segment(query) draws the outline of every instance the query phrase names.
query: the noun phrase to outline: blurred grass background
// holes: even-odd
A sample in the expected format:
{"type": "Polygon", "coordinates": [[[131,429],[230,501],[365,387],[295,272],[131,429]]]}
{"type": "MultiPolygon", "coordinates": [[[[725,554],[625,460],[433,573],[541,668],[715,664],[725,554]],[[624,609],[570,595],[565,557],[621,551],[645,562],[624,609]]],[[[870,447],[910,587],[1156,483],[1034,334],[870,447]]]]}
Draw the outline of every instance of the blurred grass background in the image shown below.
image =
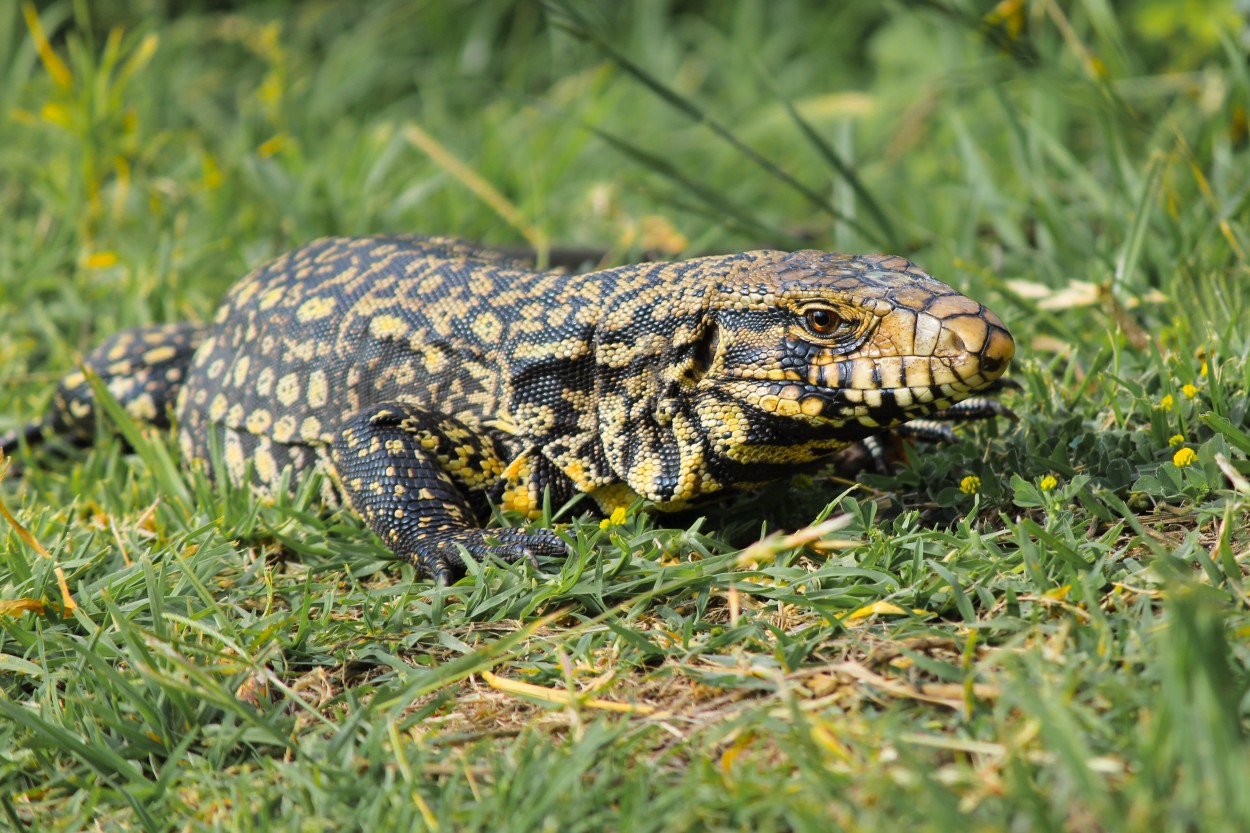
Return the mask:
{"type": "Polygon", "coordinates": [[[178,474],[160,437],[126,455],[114,439],[71,461],[32,460],[0,485],[17,525],[0,527],[0,824],[19,829],[871,830],[1243,830],[1250,827],[1247,572],[1250,550],[1248,39],[1244,8],[1231,0],[798,2],[181,2],[84,0],[0,6],[0,431],[33,417],[85,349],[124,326],[209,317],[225,288],[260,260],[323,234],[450,233],[499,245],[589,246],[611,263],[766,247],[896,251],[994,308],[1018,337],[1016,423],[969,430],[958,446],[920,449],[891,477],[865,476],[858,489],[807,478],[676,529],[642,514],[607,521],[563,513],[579,545],[567,564],[483,567],[454,588],[435,589],[392,561],[350,516],[318,517],[304,500],[273,505],[178,474]],[[740,549],[776,526],[795,529],[831,515],[832,524],[740,549]]]}

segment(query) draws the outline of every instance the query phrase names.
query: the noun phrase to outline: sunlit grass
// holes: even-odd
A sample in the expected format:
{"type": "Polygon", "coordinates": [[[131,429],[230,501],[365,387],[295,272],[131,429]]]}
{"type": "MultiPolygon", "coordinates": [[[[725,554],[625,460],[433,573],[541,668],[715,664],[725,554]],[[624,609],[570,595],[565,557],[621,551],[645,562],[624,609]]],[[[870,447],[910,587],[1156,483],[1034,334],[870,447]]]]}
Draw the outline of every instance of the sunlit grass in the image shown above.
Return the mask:
{"type": "Polygon", "coordinates": [[[983,18],[969,6],[736,2],[691,12],[630,5],[482,3],[305,3],[159,17],[144,3],[7,5],[0,19],[0,431],[37,414],[81,352],[120,327],[210,316],[225,287],[262,259],[324,233],[447,232],[502,245],[580,245],[607,252],[609,261],[773,246],[896,250],[1000,312],[1020,345],[1008,401],[1021,419],[968,430],[954,447],[915,447],[889,476],[799,479],[695,517],[659,518],[632,509],[601,520],[578,505],[549,510],[575,545],[566,563],[476,565],[457,587],[435,588],[392,559],[352,516],[318,514],[314,486],[277,504],[180,472],[166,437],[131,434],[132,453],[110,436],[68,461],[23,455],[0,492],[20,528],[0,523],[0,825],[17,829],[910,830],[1239,830],[1250,826],[1248,718],[1250,507],[1250,276],[1246,266],[1250,80],[1233,5],[1157,0],[1127,4],[1002,2],[983,18]]]}

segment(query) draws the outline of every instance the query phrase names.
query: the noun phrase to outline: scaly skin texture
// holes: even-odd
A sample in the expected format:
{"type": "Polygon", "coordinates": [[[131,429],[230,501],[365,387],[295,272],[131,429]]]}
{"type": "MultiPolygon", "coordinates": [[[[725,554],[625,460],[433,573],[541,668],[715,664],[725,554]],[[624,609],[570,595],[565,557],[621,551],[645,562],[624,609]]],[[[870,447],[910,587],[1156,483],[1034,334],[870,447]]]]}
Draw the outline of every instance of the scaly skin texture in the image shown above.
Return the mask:
{"type": "MultiPolygon", "coordinates": [[[[433,576],[448,580],[462,568],[461,551],[511,559],[564,552],[550,531],[481,530],[491,502],[536,518],[546,489],[556,505],[578,492],[588,493],[605,513],[644,497],[660,510],[680,509],[727,490],[749,488],[816,467],[858,439],[939,411],[984,389],[1002,374],[1014,352],[1013,341],[995,314],[897,257],[766,251],[623,267],[581,275],[535,271],[498,254],[449,238],[324,238],[263,265],[233,287],[209,327],[173,326],[120,334],[86,359],[134,416],[157,423],[175,401],[179,444],[188,463],[207,468],[218,447],[227,478],[270,494],[315,469],[328,473],[327,501],[345,499],[394,551],[433,576]]],[[[90,397],[79,375],[66,378],[43,425],[25,430],[28,439],[44,428],[73,433],[91,425],[90,397]]]]}

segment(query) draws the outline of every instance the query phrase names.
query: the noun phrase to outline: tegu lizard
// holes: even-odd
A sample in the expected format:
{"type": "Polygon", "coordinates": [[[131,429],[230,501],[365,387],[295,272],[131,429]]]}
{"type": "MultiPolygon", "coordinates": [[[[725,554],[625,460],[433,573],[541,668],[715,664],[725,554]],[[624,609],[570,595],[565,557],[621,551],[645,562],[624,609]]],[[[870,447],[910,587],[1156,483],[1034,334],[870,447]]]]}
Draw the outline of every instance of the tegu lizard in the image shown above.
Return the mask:
{"type": "MultiPolygon", "coordinates": [[[[328,475],[327,501],[345,501],[396,554],[445,582],[463,569],[462,553],[508,559],[565,553],[563,542],[549,529],[481,528],[492,503],[537,518],[546,490],[555,506],[581,491],[606,512],[643,498],[662,511],[814,469],[857,440],[940,411],[985,389],[1004,372],[1014,352],[1013,339],[995,314],[899,257],[763,250],[675,262],[631,265],[582,274],[541,271],[456,239],[409,237],[322,238],[266,263],[234,285],[209,325],[178,324],[125,331],[107,340],[84,360],[135,419],[168,426],[172,412],[184,461],[266,494],[297,486],[314,469],[328,475]]],[[[80,371],[63,380],[45,419],[0,440],[5,452],[48,431],[90,440],[94,427],[92,392],[80,371]]]]}

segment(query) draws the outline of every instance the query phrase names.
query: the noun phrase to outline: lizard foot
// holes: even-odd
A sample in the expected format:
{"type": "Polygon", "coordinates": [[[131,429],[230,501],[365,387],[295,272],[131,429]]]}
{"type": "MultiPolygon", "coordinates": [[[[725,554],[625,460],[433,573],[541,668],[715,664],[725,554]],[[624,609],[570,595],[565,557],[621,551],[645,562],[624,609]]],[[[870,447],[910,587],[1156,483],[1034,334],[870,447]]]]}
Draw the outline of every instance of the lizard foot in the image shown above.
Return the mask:
{"type": "Polygon", "coordinates": [[[524,559],[538,569],[538,557],[562,557],[568,555],[569,547],[553,530],[539,528],[529,531],[509,528],[484,530],[466,529],[443,532],[419,543],[410,559],[423,574],[448,585],[466,572],[463,551],[475,559],[480,561],[492,556],[509,564],[524,559]]]}

